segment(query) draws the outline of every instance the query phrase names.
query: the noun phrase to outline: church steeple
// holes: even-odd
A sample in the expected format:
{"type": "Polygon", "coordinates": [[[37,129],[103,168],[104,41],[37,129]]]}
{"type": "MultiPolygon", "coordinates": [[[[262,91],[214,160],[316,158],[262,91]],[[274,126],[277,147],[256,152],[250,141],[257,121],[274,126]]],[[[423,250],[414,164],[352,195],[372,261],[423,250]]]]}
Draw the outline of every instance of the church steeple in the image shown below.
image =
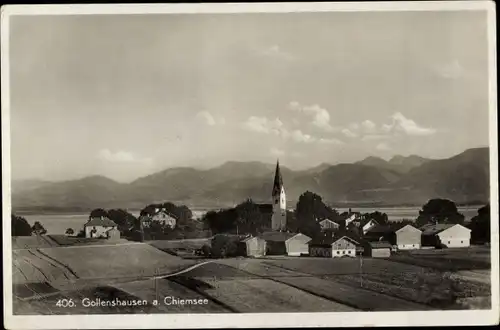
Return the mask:
{"type": "Polygon", "coordinates": [[[279,165],[279,159],[277,162],[274,181],[273,187],[272,196],[275,196],[280,194],[283,186],[283,181],[279,165]]]}
{"type": "Polygon", "coordinates": [[[279,159],[277,162],[274,180],[272,195],[271,199],[272,199],[273,210],[272,219],[272,230],[281,231],[286,229],[286,198],[284,186],[282,177],[279,165],[279,159]]]}

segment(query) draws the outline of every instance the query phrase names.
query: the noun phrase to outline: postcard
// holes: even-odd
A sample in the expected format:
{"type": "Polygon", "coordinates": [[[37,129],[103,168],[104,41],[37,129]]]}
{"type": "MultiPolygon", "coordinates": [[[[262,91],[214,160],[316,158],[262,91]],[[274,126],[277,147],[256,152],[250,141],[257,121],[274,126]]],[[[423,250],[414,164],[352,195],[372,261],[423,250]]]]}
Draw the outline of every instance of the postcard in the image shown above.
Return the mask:
{"type": "Polygon", "coordinates": [[[3,5],[1,20],[3,254],[4,266],[4,316],[6,329],[229,328],[494,325],[499,323],[499,241],[495,6],[491,1],[412,2],[38,5],[3,5]]]}

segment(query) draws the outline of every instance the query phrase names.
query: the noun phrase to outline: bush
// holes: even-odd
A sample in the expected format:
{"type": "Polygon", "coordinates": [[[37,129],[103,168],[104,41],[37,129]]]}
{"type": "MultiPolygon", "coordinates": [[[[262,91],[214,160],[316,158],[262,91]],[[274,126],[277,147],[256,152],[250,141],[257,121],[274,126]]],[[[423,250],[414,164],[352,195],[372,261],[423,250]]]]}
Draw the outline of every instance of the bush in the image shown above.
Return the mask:
{"type": "Polygon", "coordinates": [[[14,236],[31,236],[32,234],[32,229],[31,227],[25,218],[11,214],[11,235],[14,236]]]}
{"type": "Polygon", "coordinates": [[[238,252],[237,245],[239,241],[239,237],[235,237],[231,235],[218,235],[212,239],[212,243],[211,252],[212,256],[216,258],[221,258],[232,257],[237,256],[238,252]]]}
{"type": "Polygon", "coordinates": [[[202,255],[204,255],[206,257],[210,257],[212,253],[211,252],[211,247],[209,245],[205,244],[206,245],[203,245],[201,249],[202,255]]]}

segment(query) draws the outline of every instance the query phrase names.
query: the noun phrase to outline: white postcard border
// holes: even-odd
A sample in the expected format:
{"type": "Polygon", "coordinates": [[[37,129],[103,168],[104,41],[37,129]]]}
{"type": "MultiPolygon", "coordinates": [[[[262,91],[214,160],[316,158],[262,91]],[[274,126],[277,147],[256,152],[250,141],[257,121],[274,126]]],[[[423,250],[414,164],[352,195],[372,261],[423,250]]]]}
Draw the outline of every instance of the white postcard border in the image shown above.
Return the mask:
{"type": "Polygon", "coordinates": [[[487,325],[498,324],[500,319],[499,300],[499,268],[498,177],[498,158],[496,50],[496,32],[495,3],[491,1],[446,1],[424,2],[413,1],[411,2],[307,3],[270,3],[248,4],[237,3],[219,4],[125,4],[79,5],[14,5],[2,7],[1,35],[2,133],[3,242],[4,282],[4,327],[11,329],[52,329],[85,328],[190,328],[309,327],[400,326],[422,326],[487,325]],[[306,313],[183,314],[127,315],[69,315],[47,316],[12,316],[12,245],[11,241],[10,200],[11,185],[10,178],[10,139],[9,50],[8,46],[9,30],[9,18],[14,15],[77,15],[115,14],[220,13],[257,13],[270,12],[277,13],[300,12],[359,11],[417,11],[447,10],[484,10],[488,12],[490,118],[489,122],[490,150],[490,195],[492,219],[491,224],[491,278],[492,310],[384,312],[306,313]]]}

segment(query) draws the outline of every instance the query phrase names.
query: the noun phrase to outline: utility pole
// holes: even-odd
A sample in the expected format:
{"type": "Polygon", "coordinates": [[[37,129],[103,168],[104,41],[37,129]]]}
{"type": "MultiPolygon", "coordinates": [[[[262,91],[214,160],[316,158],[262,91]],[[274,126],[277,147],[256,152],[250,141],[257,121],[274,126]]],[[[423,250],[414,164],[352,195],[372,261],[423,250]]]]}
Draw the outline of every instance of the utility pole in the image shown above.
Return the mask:
{"type": "Polygon", "coordinates": [[[154,277],[154,283],[155,297],[157,298],[154,298],[158,301],[159,296],[158,292],[157,277],[159,275],[159,271],[158,268],[155,268],[154,277]]]}
{"type": "Polygon", "coordinates": [[[363,268],[362,270],[363,262],[363,256],[361,253],[360,258],[360,286],[363,287],[363,268]]]}

